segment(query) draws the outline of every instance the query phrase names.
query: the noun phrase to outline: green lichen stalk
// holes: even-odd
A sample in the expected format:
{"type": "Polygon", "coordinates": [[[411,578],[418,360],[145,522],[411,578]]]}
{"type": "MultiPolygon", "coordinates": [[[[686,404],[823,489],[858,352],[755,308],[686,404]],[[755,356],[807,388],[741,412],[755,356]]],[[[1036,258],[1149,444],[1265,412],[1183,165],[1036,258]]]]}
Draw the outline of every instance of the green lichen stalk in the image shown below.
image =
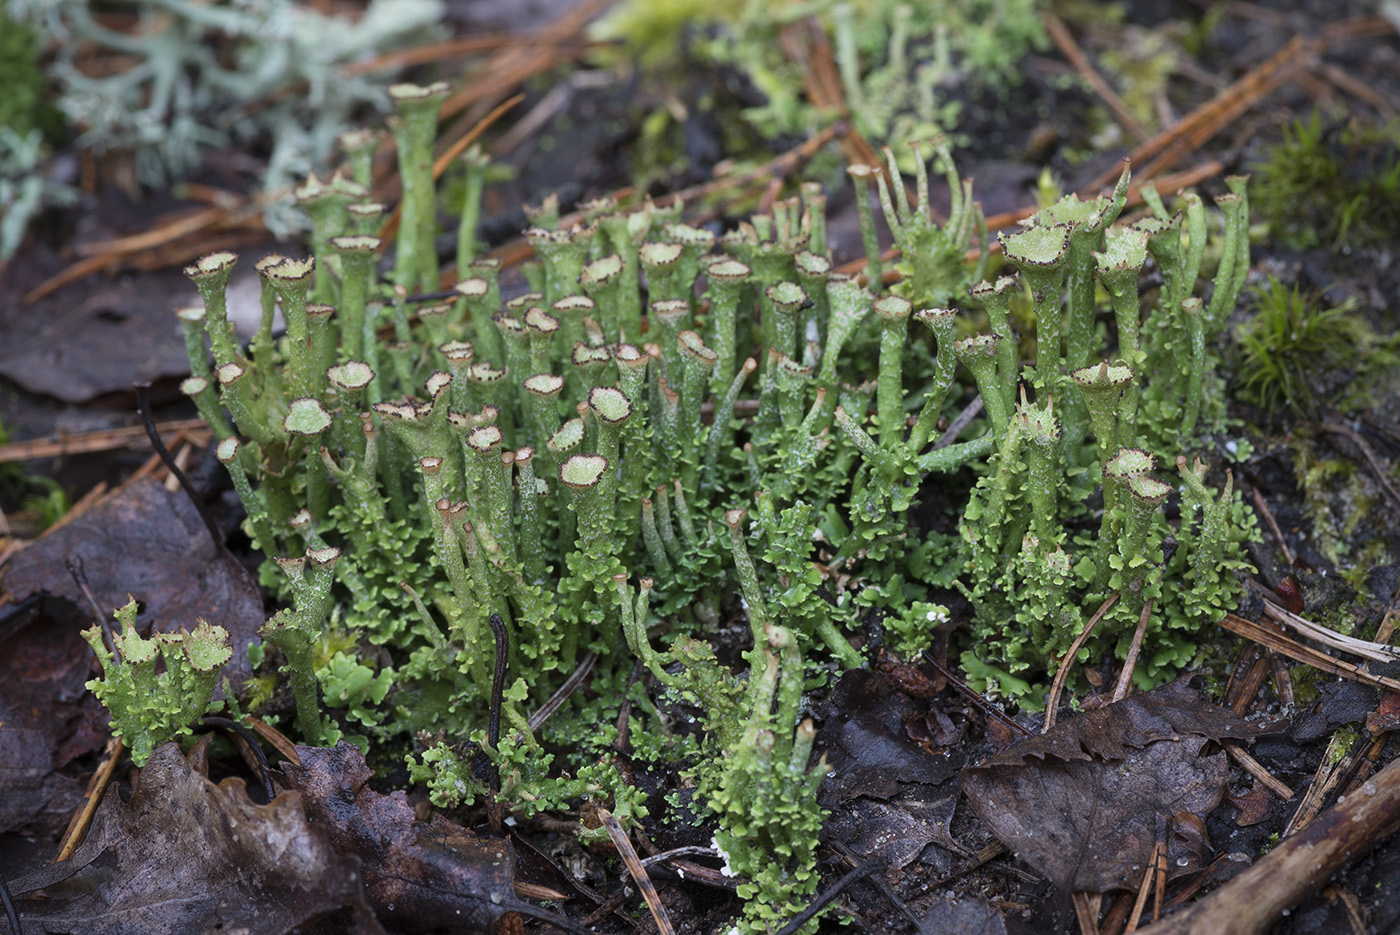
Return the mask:
{"type": "Polygon", "coordinates": [[[182,628],[177,633],[153,633],[150,638],[141,638],[136,626],[137,606],[133,599],[114,613],[121,629],[113,635],[114,647],[110,650],[104,643],[102,628],[95,626],[82,633],[102,664],[103,676],[86,684],[112,713],[113,733],[120,737],[131,751],[133,763],[143,767],[157,746],[190,733],[192,725],[207,712],[218,708],[211,702],[219,671],[232,655],[227,630],[200,619],[192,632],[182,628]]]}

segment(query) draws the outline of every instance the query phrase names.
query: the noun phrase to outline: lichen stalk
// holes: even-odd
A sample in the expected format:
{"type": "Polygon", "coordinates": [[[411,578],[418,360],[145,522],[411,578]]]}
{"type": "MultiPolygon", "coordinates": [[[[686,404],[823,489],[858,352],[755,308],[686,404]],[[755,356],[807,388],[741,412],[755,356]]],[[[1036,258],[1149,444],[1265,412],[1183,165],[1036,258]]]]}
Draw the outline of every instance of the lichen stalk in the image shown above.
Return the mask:
{"type": "Polygon", "coordinates": [[[443,81],[427,86],[405,84],[391,85],[389,94],[398,111],[398,118],[390,123],[398,149],[399,165],[403,188],[400,230],[393,283],[414,291],[435,291],[438,284],[438,263],[435,244],[436,222],[435,181],[433,174],[433,151],[438,125],[438,112],[449,91],[449,86],[443,81]]]}

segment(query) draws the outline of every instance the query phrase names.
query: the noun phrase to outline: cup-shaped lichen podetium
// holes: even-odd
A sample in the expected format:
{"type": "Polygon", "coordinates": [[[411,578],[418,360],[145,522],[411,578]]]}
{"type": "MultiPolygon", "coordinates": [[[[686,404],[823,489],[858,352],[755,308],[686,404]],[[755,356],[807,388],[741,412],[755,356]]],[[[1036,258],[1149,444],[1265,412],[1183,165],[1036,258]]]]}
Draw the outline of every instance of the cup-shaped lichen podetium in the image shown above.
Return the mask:
{"type": "Polygon", "coordinates": [[[709,265],[706,270],[707,290],[710,306],[706,331],[707,344],[717,353],[717,364],[712,376],[711,392],[716,395],[723,392],[731,382],[738,364],[736,327],[738,305],[746,283],[751,275],[751,268],[735,259],[723,259],[709,265]]]}
{"type": "Polygon", "coordinates": [[[298,727],[305,741],[315,745],[325,744],[329,740],[317,700],[317,684],[314,665],[314,648],[326,619],[329,608],[333,570],[341,555],[338,548],[311,548],[306,551],[305,558],[278,558],[277,563],[290,578],[295,606],[278,611],[260,630],[262,637],[280,650],[286,658],[286,668],[296,704],[298,727]]]}
{"type": "Polygon", "coordinates": [[[1124,518],[1128,483],[1132,478],[1149,476],[1155,466],[1155,457],[1140,448],[1125,448],[1120,450],[1103,465],[1103,481],[1105,489],[1105,502],[1113,501],[1115,509],[1106,509],[1103,515],[1099,537],[1095,544],[1096,566],[1100,583],[1107,580],[1108,568],[1097,557],[1104,556],[1118,543],[1126,522],[1124,518]]]}
{"type": "Polygon", "coordinates": [[[648,292],[653,302],[672,300],[688,300],[689,296],[683,293],[678,283],[679,262],[683,253],[683,246],[677,243],[667,243],[649,242],[639,247],[639,258],[647,275],[648,292]]]}
{"type": "Polygon", "coordinates": [[[974,376],[985,408],[992,423],[994,433],[999,437],[1004,433],[1010,422],[1011,415],[1005,383],[1010,382],[1014,385],[1015,375],[999,374],[997,362],[998,350],[1001,338],[994,334],[980,334],[955,342],[954,351],[957,358],[974,376]]]}
{"type": "MultiPolygon", "coordinates": [[[[1099,364],[1079,369],[1070,375],[1082,396],[1089,414],[1092,429],[1097,440],[1101,472],[1120,445],[1129,441],[1119,430],[1121,404],[1125,388],[1133,383],[1134,371],[1124,364],[1111,365],[1106,359],[1099,364]]],[[[1105,488],[1105,508],[1111,510],[1114,505],[1110,491],[1105,488]]]]}
{"type": "Polygon", "coordinates": [[[1144,473],[1127,478],[1125,484],[1127,495],[1125,525],[1119,544],[1119,552],[1123,561],[1123,576],[1122,585],[1126,607],[1133,612],[1141,611],[1144,601],[1143,591],[1149,570],[1156,565],[1156,559],[1144,553],[1153,518],[1172,490],[1171,486],[1144,473]]]}
{"type": "Polygon", "coordinates": [[[953,348],[954,342],[954,327],[957,313],[955,309],[945,308],[920,309],[912,316],[933,333],[936,344],[933,378],[916,422],[910,433],[907,447],[910,454],[917,455],[929,440],[937,426],[947,394],[952,385],[956,368],[956,359],[953,348]]]}
{"type": "MultiPolygon", "coordinates": [[[[619,307],[619,292],[624,280],[624,259],[617,254],[609,254],[585,266],[579,280],[579,284],[587,296],[593,299],[600,311],[602,328],[608,336],[617,336],[622,323],[619,307]]],[[[626,339],[634,339],[640,335],[626,335],[626,339]]]]}
{"type": "Polygon", "coordinates": [[[1049,226],[1032,228],[1002,238],[1003,256],[1021,272],[1031,287],[1036,317],[1037,352],[1036,386],[1054,390],[1058,384],[1058,370],[1062,356],[1062,326],[1063,312],[1061,290],[1064,282],[1070,229],[1062,223],[1049,226]]]}
{"type": "Polygon", "coordinates": [[[540,373],[531,376],[522,382],[523,387],[529,394],[533,425],[532,431],[535,444],[543,446],[558,428],[559,420],[557,401],[566,382],[563,377],[547,373],[540,373]]]}
{"type": "Polygon", "coordinates": [[[205,344],[206,340],[205,311],[202,306],[186,306],[176,310],[176,315],[183,337],[190,366],[190,372],[192,377],[209,379],[212,375],[205,344]]]}
{"type": "Polygon", "coordinates": [[[331,275],[343,280],[339,257],[332,254],[331,239],[345,235],[349,219],[346,209],[352,203],[362,202],[370,196],[368,189],[337,171],[329,182],[322,183],[313,170],[303,185],[294,189],[293,195],[311,218],[313,255],[317,258],[317,274],[312,294],[318,303],[331,303],[337,301],[336,288],[331,275]]]}
{"type": "Polygon", "coordinates": [[[692,450],[698,446],[702,427],[701,422],[702,403],[708,394],[709,377],[718,360],[717,354],[710,348],[706,346],[698,333],[690,330],[684,330],[677,336],[677,345],[680,351],[680,390],[682,398],[681,433],[684,444],[692,450]]]}
{"type": "Polygon", "coordinates": [[[610,485],[603,484],[604,476],[610,469],[610,461],[601,455],[577,454],[569,457],[559,468],[559,480],[570,492],[578,522],[578,533],[581,544],[586,552],[596,555],[610,554],[618,544],[613,542],[610,530],[612,504],[608,495],[610,485]]]}
{"type": "Polygon", "coordinates": [[[292,401],[282,427],[291,434],[307,436],[318,435],[331,426],[331,418],[319,401],[313,398],[299,398],[292,401]]]}
{"type": "Polygon", "coordinates": [[[1059,542],[1057,495],[1060,482],[1064,475],[1059,448],[1061,429],[1053,410],[1053,400],[1047,400],[1044,408],[1026,402],[1023,388],[1023,395],[1016,417],[1027,443],[1028,489],[1032,507],[1032,534],[1048,547],[1059,542]]]}
{"type": "Polygon", "coordinates": [[[302,261],[287,259],[264,270],[264,275],[278,294],[286,326],[286,344],[291,373],[289,388],[294,397],[311,395],[314,380],[307,313],[307,296],[311,285],[315,266],[314,259],[308,258],[302,261]]]}
{"type": "Polygon", "coordinates": [[[570,361],[582,382],[589,389],[604,383],[604,374],[613,356],[611,351],[605,346],[592,347],[580,342],[575,344],[570,357],[570,361]]]}
{"type": "Polygon", "coordinates": [[[444,81],[425,86],[401,84],[389,86],[389,94],[398,111],[398,118],[390,123],[397,143],[403,194],[400,231],[394,282],[407,288],[427,290],[436,289],[438,265],[434,242],[436,233],[433,151],[438,121],[438,112],[450,89],[444,81]]]}
{"type": "Polygon", "coordinates": [[[799,285],[793,282],[784,281],[773,284],[763,291],[760,301],[766,340],[769,346],[777,348],[783,355],[790,357],[798,356],[797,350],[801,321],[801,312],[808,300],[807,292],[799,285]]]}
{"type": "MultiPolygon", "coordinates": [[[[312,398],[300,398],[292,401],[283,423],[284,430],[292,435],[310,438],[321,435],[331,426],[332,420],[320,402],[312,398]]],[[[330,507],[329,483],[324,465],[312,447],[312,455],[306,460],[306,490],[307,504],[313,515],[325,517],[330,507]]]]}
{"type": "Polygon", "coordinates": [[[596,419],[598,432],[597,453],[610,462],[617,463],[620,453],[620,440],[622,427],[631,415],[633,407],[632,403],[619,389],[612,387],[594,387],[588,395],[588,408],[596,419]]]}
{"type": "Polygon", "coordinates": [[[537,306],[533,306],[526,311],[524,318],[524,324],[527,332],[530,351],[530,368],[532,373],[547,372],[550,368],[551,358],[550,347],[552,338],[561,328],[560,320],[537,306]]]}
{"type": "Polygon", "coordinates": [[[1130,173],[1126,162],[1112,194],[1082,202],[1075,194],[1068,195],[1034,215],[1033,220],[1038,225],[1045,226],[1061,223],[1069,226],[1069,248],[1067,257],[1068,307],[1066,318],[1066,359],[1071,370],[1086,366],[1096,342],[1094,327],[1094,251],[1103,247],[1105,230],[1116,220],[1126,202],[1130,173]]]}
{"type": "Polygon", "coordinates": [[[587,252],[596,232],[596,228],[577,228],[567,231],[532,227],[524,231],[524,237],[541,259],[545,268],[544,287],[544,300],[548,305],[579,291],[578,280],[587,259],[587,252]]]}
{"type": "MultiPolygon", "coordinates": [[[[236,362],[229,362],[218,367],[215,374],[219,384],[220,399],[231,415],[238,430],[264,447],[282,445],[285,441],[273,414],[267,420],[261,419],[262,411],[255,411],[250,398],[252,392],[249,384],[247,368],[236,362]]],[[[259,398],[258,403],[281,402],[271,401],[265,395],[259,398]]]]}
{"type": "Polygon", "coordinates": [[[226,290],[229,278],[237,259],[237,254],[225,251],[206,255],[184,270],[185,275],[194,281],[201,295],[205,310],[205,326],[210,338],[211,349],[217,366],[223,366],[239,359],[233,326],[227,315],[226,290]]]}

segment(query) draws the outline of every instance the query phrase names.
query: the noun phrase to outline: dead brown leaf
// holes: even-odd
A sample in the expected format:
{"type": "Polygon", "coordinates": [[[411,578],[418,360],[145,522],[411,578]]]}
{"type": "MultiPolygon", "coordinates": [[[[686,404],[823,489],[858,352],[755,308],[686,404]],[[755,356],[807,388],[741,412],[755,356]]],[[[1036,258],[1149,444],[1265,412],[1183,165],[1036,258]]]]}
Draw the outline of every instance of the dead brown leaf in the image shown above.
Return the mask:
{"type": "Polygon", "coordinates": [[[1022,740],[991,759],[962,771],[962,784],[973,809],[1003,843],[1063,890],[1097,892],[1133,888],[1139,883],[1155,841],[1168,829],[1168,864],[1174,876],[1200,867],[1203,848],[1201,821],[1220,803],[1230,769],[1223,751],[1202,757],[1201,750],[1210,740],[1253,738],[1262,732],[1259,727],[1201,699],[1187,677],[1145,694],[1134,696],[1060,724],[1047,733],[1022,740]]]}
{"type": "Polygon", "coordinates": [[[223,549],[215,549],[198,513],[183,492],[171,492],[155,480],[144,477],[41,539],[11,559],[4,569],[3,585],[18,599],[41,591],[65,599],[86,612],[88,605],[67,567],[68,558],[80,563],[99,606],[107,612],[126,603],[128,593],[142,605],[138,623],[144,630],[176,631],[180,626],[193,627],[196,618],[204,618],[229,630],[234,652],[224,672],[236,688],[252,673],[245,650],[265,620],[261,592],[254,578],[223,549]]]}
{"type": "Polygon", "coordinates": [[[337,854],[324,830],[306,821],[299,792],[284,792],[268,805],[253,804],[241,779],[230,779],[216,785],[194,770],[172,742],[158,748],[141,773],[139,784],[128,802],[122,803],[116,786],[108,789],[83,846],[67,861],[46,867],[8,884],[16,896],[42,889],[45,898],[20,900],[24,932],[75,935],[179,935],[215,931],[238,931],[251,935],[278,935],[342,906],[359,907],[359,933],[383,932],[364,908],[358,859],[337,854]]]}
{"type": "MultiPolygon", "coordinates": [[[[929,717],[929,703],[908,697],[886,673],[866,669],[843,673],[833,691],[818,742],[831,770],[819,793],[819,803],[832,812],[823,828],[824,839],[841,841],[862,858],[878,857],[894,868],[903,868],[919,857],[929,843],[952,853],[963,854],[948,830],[958,793],[955,777],[963,759],[957,750],[935,755],[910,738],[909,725],[929,717]]],[[[949,863],[945,854],[940,863],[949,863]]]]}
{"type": "Polygon", "coordinates": [[[173,271],[109,284],[84,301],[51,299],[47,308],[35,307],[25,320],[17,319],[6,330],[6,340],[0,343],[0,373],[26,389],[72,403],[83,403],[105,394],[129,392],[132,384],[182,376],[189,373],[188,355],[171,310],[195,297],[188,281],[173,271]]]}
{"type": "Polygon", "coordinates": [[[32,622],[0,641],[0,832],[23,826],[47,838],[62,832],[72,810],[81,802],[84,788],[78,780],[59,771],[73,759],[103,746],[106,740],[106,715],[99,702],[85,688],[92,653],[74,626],[38,614],[32,622]]]}
{"type": "Polygon", "coordinates": [[[333,748],[297,746],[300,765],[284,763],[281,771],[300,792],[309,820],[325,831],[340,853],[357,855],[362,860],[365,891],[376,915],[396,931],[415,933],[445,930],[489,932],[514,903],[514,855],[509,840],[483,838],[435,814],[430,822],[419,822],[403,790],[383,795],[367,785],[373,774],[355,746],[342,742],[333,748]]]}

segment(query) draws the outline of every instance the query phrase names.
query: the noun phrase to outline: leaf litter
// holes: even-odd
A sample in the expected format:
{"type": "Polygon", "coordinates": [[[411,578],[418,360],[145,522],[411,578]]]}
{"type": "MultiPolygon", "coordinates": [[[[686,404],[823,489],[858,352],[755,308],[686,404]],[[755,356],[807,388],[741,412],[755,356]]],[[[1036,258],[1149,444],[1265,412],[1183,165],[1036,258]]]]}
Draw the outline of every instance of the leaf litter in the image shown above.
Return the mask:
{"type": "Polygon", "coordinates": [[[1103,892],[1136,889],[1159,839],[1165,838],[1170,877],[1200,869],[1205,818],[1221,803],[1230,772],[1225,752],[1205,750],[1211,742],[1254,739],[1265,728],[1203,700],[1195,686],[1196,677],[1186,676],[1164,686],[1064,721],[1045,733],[1022,740],[961,774],[961,782],[971,807],[1005,845],[1063,891],[1103,892]]]}
{"type": "Polygon", "coordinates": [[[70,859],[38,870],[8,884],[15,895],[44,893],[21,902],[21,921],[27,933],[102,935],[178,935],[219,930],[233,923],[248,935],[279,935],[320,915],[347,906],[357,907],[363,935],[382,931],[364,905],[358,857],[338,854],[325,830],[306,820],[300,792],[286,791],[263,806],[251,801],[241,778],[229,778],[217,785],[193,768],[173,743],[158,748],[143,770],[129,801],[122,802],[117,786],[108,787],[85,842],[70,859]]]}

